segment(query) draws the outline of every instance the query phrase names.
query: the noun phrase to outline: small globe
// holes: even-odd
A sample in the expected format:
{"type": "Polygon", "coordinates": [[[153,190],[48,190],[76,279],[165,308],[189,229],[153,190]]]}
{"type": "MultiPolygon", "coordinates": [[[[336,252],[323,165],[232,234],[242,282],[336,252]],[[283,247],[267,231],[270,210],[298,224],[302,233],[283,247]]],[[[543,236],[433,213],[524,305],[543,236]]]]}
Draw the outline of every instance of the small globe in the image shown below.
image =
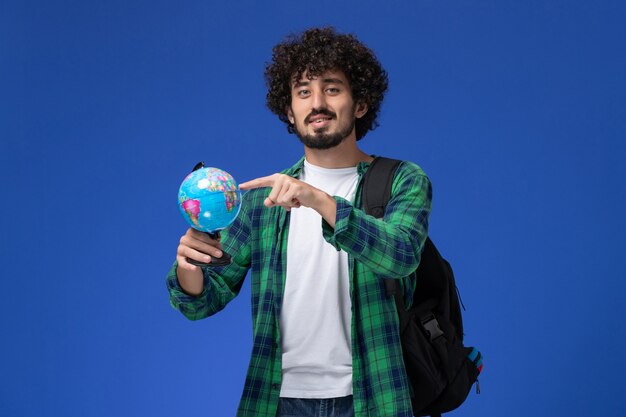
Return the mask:
{"type": "Polygon", "coordinates": [[[190,226],[200,231],[212,233],[224,229],[234,221],[238,214],[241,206],[241,194],[236,182],[230,174],[220,169],[211,167],[205,167],[192,172],[184,179],[179,189],[178,198],[178,204],[181,213],[190,226]]]}

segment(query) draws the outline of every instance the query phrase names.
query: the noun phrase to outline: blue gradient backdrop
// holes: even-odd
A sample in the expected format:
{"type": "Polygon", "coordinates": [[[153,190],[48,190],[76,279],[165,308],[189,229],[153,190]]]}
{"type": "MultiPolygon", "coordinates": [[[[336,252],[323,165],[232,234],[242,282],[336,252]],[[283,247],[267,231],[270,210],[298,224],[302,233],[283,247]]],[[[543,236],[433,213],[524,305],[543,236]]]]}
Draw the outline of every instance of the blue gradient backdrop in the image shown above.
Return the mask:
{"type": "Polygon", "coordinates": [[[325,23],[356,34],[376,51],[390,75],[390,89],[382,110],[380,128],[361,141],[366,152],[413,160],[422,166],[435,184],[431,234],[454,266],[465,305],[467,343],[477,345],[486,356],[481,395],[472,394],[455,416],[625,416],[624,386],[626,245],[625,240],[626,70],[626,7],[623,1],[388,1],[320,2],[108,1],[4,1],[0,3],[0,143],[2,294],[0,305],[0,415],[10,417],[233,416],[242,390],[251,344],[249,287],[217,317],[191,323],[169,306],[164,279],[185,226],[176,206],[176,193],[181,180],[198,160],[230,171],[241,182],[291,165],[303,152],[299,143],[264,107],[265,88],[262,73],[273,46],[289,33],[325,23]]]}

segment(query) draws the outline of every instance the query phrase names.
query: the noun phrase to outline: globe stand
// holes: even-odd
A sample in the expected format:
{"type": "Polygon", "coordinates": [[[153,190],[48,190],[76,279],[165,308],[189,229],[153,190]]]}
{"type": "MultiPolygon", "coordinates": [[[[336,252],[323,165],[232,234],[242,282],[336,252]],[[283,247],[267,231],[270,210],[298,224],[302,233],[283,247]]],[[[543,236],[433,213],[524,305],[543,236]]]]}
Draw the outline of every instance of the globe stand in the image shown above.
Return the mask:
{"type": "MultiPolygon", "coordinates": [[[[218,258],[216,257],[211,257],[211,262],[207,263],[194,260],[187,258],[187,262],[193,265],[203,267],[218,267],[230,265],[232,262],[232,257],[226,252],[222,251],[222,256],[218,258]]],[[[219,230],[214,232],[203,232],[205,233],[214,240],[220,240],[221,236],[219,230]]],[[[199,169],[204,168],[205,164],[201,161],[196,164],[192,170],[193,172],[199,169]]]]}
{"type": "MultiPolygon", "coordinates": [[[[218,267],[230,265],[232,262],[232,257],[226,252],[222,251],[222,256],[218,258],[216,257],[211,257],[211,262],[207,263],[198,261],[188,258],[187,257],[187,262],[193,265],[204,267],[218,267]]],[[[212,232],[203,232],[209,235],[212,239],[216,240],[220,240],[220,231],[212,232]]]]}

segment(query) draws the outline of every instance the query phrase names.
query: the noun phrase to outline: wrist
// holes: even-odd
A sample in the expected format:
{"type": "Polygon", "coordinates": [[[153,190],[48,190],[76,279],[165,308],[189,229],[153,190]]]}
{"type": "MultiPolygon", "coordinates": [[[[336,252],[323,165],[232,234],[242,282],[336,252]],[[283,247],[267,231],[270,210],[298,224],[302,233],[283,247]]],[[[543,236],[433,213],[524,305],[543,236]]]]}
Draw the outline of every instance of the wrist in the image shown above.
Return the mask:
{"type": "Polygon", "coordinates": [[[317,199],[315,210],[333,227],[335,223],[336,217],[336,209],[337,205],[335,199],[327,193],[320,190],[317,199]]]}
{"type": "Polygon", "coordinates": [[[202,270],[199,266],[194,270],[189,270],[185,269],[178,265],[176,271],[177,280],[179,285],[183,291],[188,295],[197,297],[203,292],[204,288],[204,279],[202,270]]]}

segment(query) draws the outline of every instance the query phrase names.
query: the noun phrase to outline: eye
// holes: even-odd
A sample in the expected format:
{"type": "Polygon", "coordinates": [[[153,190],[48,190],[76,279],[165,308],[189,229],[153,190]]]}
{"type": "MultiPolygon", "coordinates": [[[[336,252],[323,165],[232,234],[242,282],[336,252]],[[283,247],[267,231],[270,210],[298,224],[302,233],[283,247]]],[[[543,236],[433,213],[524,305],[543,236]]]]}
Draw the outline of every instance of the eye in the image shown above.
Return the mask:
{"type": "Polygon", "coordinates": [[[296,93],[298,97],[305,97],[309,95],[310,93],[310,91],[305,89],[300,89],[302,90],[298,90],[296,93]]]}
{"type": "Polygon", "coordinates": [[[325,90],[331,95],[335,95],[340,93],[342,91],[338,88],[334,87],[330,87],[325,90]]]}

